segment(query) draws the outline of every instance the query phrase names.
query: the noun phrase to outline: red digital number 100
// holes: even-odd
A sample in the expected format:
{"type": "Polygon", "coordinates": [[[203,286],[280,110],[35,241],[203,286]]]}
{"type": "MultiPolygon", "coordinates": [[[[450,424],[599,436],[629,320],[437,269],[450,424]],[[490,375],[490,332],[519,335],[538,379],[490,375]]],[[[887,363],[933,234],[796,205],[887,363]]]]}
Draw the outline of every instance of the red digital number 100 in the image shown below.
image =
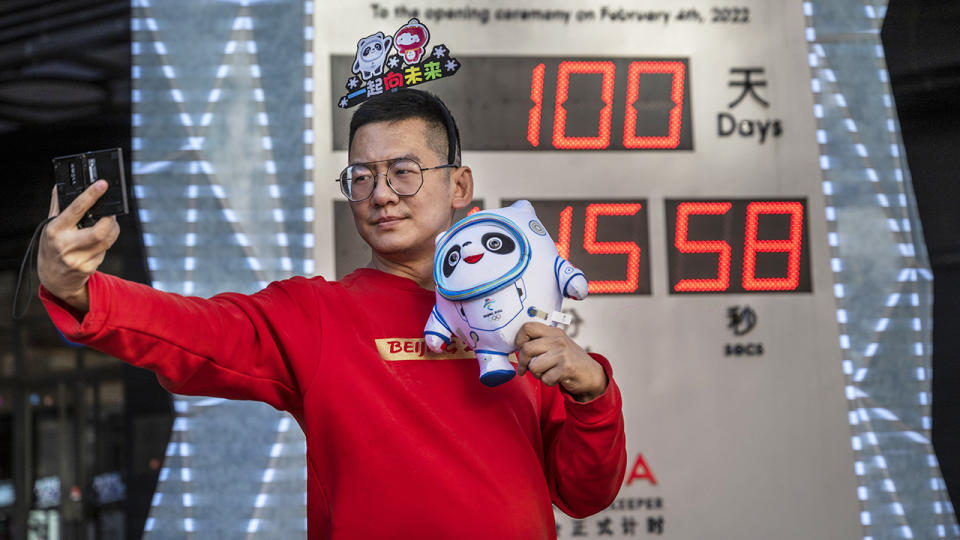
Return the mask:
{"type": "MultiPolygon", "coordinates": [[[[557,70],[552,142],[555,149],[604,149],[610,146],[616,66],[610,61],[562,61],[557,70]],[[600,110],[596,136],[566,136],[567,111],[565,105],[568,98],[570,79],[572,74],[598,74],[602,76],[600,97],[604,105],[600,110]]],[[[676,148],[680,143],[685,66],[681,61],[634,61],[628,67],[626,101],[624,112],[623,147],[629,149],[665,149],[676,148]],[[670,99],[674,105],[669,112],[666,136],[640,136],[636,135],[638,113],[634,106],[639,98],[640,78],[642,74],[671,74],[670,99]]],[[[527,139],[533,147],[539,146],[543,106],[543,94],[546,66],[542,63],[534,67],[531,74],[530,100],[534,103],[528,114],[527,139]]]]}

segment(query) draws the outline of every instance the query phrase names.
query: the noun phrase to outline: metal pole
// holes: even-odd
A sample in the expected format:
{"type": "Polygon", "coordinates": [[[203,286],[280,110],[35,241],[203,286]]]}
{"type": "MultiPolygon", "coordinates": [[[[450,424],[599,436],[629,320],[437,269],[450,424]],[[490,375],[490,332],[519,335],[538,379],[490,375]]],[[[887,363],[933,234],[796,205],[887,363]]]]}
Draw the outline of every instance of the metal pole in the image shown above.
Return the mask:
{"type": "MultiPolygon", "coordinates": [[[[100,381],[96,379],[92,381],[93,393],[93,412],[92,417],[94,425],[94,450],[95,454],[94,459],[94,473],[104,473],[104,452],[103,435],[101,415],[100,381]]],[[[93,514],[95,522],[95,538],[102,538],[102,530],[99,507],[93,514]]]]}
{"type": "Polygon", "coordinates": [[[58,427],[58,474],[60,478],[60,487],[61,491],[60,502],[60,529],[65,535],[67,540],[71,540],[69,536],[70,527],[68,514],[71,503],[69,496],[73,480],[69,468],[69,451],[70,447],[68,439],[69,430],[67,414],[67,390],[66,383],[61,380],[57,385],[58,427]]]}
{"type": "Polygon", "coordinates": [[[86,432],[86,389],[84,348],[77,348],[76,353],[76,374],[74,378],[75,383],[73,391],[74,403],[74,468],[77,485],[81,487],[82,499],[78,507],[79,513],[76,528],[76,538],[83,538],[82,532],[88,518],[91,514],[90,509],[93,494],[92,490],[88,490],[90,480],[86,466],[85,452],[86,432]]]}
{"type": "Polygon", "coordinates": [[[13,333],[15,356],[15,371],[14,378],[17,382],[14,394],[14,467],[15,495],[14,538],[27,539],[28,514],[32,505],[33,454],[32,441],[32,406],[30,402],[30,389],[24,386],[26,360],[22,337],[22,327],[20,321],[13,320],[13,333]]]}

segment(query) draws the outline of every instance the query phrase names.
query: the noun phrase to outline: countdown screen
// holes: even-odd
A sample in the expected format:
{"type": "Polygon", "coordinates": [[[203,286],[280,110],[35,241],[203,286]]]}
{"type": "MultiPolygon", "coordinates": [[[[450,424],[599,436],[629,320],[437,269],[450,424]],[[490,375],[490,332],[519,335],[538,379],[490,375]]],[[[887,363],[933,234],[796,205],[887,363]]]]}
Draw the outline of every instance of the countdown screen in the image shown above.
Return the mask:
{"type": "MultiPolygon", "coordinates": [[[[447,80],[437,81],[436,86],[442,88],[448,108],[457,111],[464,149],[517,151],[546,150],[693,150],[689,94],[688,60],[684,58],[624,58],[492,57],[461,55],[457,58],[469,67],[447,80]],[[498,122],[483,121],[492,114],[497,114],[498,122]],[[484,92],[471,92],[476,88],[486,88],[484,92]]],[[[334,56],[331,60],[334,73],[349,72],[354,56],[334,56]]],[[[333,140],[337,149],[345,149],[347,124],[339,122],[334,124],[333,140]]]]}
{"type": "Polygon", "coordinates": [[[432,5],[382,3],[335,6],[313,3],[316,39],[311,64],[314,88],[311,140],[314,148],[317,274],[339,277],[370,261],[333,177],[346,165],[350,109],[340,108],[341,96],[360,93],[350,81],[359,39],[381,31],[390,36],[414,16],[431,30],[425,54],[442,43],[444,58],[456,58],[458,69],[416,86],[441,96],[456,118],[463,143],[463,161],[475,178],[473,209],[493,208],[528,199],[564,257],[585,272],[591,293],[585,301],[563,303],[573,322],[565,331],[581,346],[609,357],[624,400],[628,460],[625,480],[612,507],[581,521],[556,511],[558,537],[773,538],[788,540],[857,537],[861,530],[841,360],[822,182],[803,12],[798,2],[749,0],[735,7],[695,2],[689,6],[661,0],[620,7],[592,1],[510,4],[502,0],[473,2],[469,7],[442,1],[432,5]]]}

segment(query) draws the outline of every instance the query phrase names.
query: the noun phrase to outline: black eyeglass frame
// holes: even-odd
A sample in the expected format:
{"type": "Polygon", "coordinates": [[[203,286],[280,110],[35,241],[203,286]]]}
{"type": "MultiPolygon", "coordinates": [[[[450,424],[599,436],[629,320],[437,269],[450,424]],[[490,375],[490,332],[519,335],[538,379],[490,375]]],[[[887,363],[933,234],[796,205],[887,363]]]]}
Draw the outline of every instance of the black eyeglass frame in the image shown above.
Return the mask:
{"type": "Polygon", "coordinates": [[[449,163],[431,167],[424,167],[416,160],[409,158],[402,157],[391,159],[360,163],[351,164],[344,168],[335,180],[340,186],[341,193],[351,202],[361,202],[370,199],[376,190],[377,185],[380,176],[386,176],[386,182],[388,187],[399,197],[407,197],[416,195],[422,187],[424,182],[423,172],[439,169],[452,168],[458,168],[462,166],[455,163],[449,163]],[[357,166],[366,166],[373,171],[373,167],[370,166],[378,163],[388,163],[387,170],[381,173],[372,174],[373,178],[373,184],[369,195],[360,199],[353,199],[346,191],[345,185],[343,181],[344,176],[348,169],[357,166]],[[420,170],[421,181],[419,186],[413,193],[407,194],[402,194],[397,191],[390,182],[389,173],[390,170],[396,162],[405,161],[415,162],[420,170]]]}

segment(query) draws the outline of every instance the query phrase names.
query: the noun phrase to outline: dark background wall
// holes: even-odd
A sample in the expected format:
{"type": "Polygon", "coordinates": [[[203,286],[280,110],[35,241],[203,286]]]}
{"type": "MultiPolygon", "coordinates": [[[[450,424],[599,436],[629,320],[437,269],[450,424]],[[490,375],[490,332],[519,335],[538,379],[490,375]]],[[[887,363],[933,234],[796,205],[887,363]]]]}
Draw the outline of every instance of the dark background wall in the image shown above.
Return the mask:
{"type": "Polygon", "coordinates": [[[945,1],[916,1],[894,0],[889,4],[881,35],[884,47],[907,156],[934,278],[932,414],[933,442],[952,501],[960,500],[960,172],[960,28],[960,3],[945,1]]]}
{"type": "MultiPolygon", "coordinates": [[[[36,412],[29,412],[32,396],[44,396],[44,386],[60,379],[78,387],[63,406],[69,422],[93,444],[76,443],[77,460],[76,482],[84,491],[83,502],[72,516],[64,505],[62,538],[77,538],[89,525],[99,537],[140,537],[148,512],[173,417],[170,398],[151,373],[115,361],[92,370],[80,361],[72,371],[52,373],[38,367],[44,358],[69,350],[35,300],[23,320],[11,320],[10,302],[16,274],[34,228],[47,214],[53,183],[51,157],[110,147],[125,148],[129,175],[131,124],[130,0],[3,0],[0,4],[0,155],[2,159],[2,194],[0,200],[0,351],[16,350],[16,369],[0,378],[0,389],[15,402],[11,423],[3,431],[0,444],[14,448],[0,453],[12,466],[18,494],[13,521],[0,524],[0,537],[25,538],[28,496],[38,464],[38,454],[49,441],[24,442],[37,431],[36,412]],[[122,504],[121,531],[107,531],[103,516],[107,509],[94,503],[91,477],[107,471],[122,471],[126,485],[126,500],[122,504]],[[76,398],[111,384],[123,386],[123,414],[106,418],[76,398]],[[144,439],[134,445],[134,432],[144,439]]],[[[130,197],[133,213],[120,219],[122,234],[104,262],[103,270],[145,284],[148,277],[134,197],[130,197]]],[[[26,294],[35,293],[37,280],[24,284],[26,294]]]]}

